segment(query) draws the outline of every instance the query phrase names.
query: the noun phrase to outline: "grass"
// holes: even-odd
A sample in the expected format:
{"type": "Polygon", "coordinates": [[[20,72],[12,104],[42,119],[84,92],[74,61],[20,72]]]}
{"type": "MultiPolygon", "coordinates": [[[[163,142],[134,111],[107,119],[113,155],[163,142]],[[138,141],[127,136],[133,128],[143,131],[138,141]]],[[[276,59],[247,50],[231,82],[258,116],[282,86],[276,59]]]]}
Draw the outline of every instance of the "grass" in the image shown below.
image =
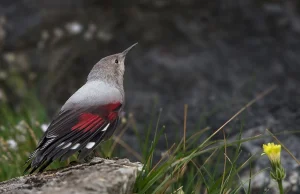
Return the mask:
{"type": "MultiPolygon", "coordinates": [[[[260,155],[255,155],[251,156],[245,161],[241,161],[240,158],[242,151],[241,147],[243,142],[255,140],[264,136],[257,136],[246,139],[241,139],[242,131],[242,125],[239,136],[233,141],[228,141],[223,128],[247,108],[274,89],[272,87],[247,104],[217,130],[213,131],[208,127],[202,129],[191,135],[187,135],[187,131],[186,122],[188,118],[188,108],[186,104],[184,111],[183,137],[175,143],[170,144],[165,133],[165,126],[161,125],[160,120],[162,109],[157,117],[155,113],[145,128],[146,134],[141,134],[136,127],[134,117],[129,115],[127,118],[122,119],[121,125],[113,138],[103,143],[98,150],[102,157],[124,157],[124,154],[116,147],[121,146],[123,150],[129,153],[144,164],[143,168],[139,174],[134,187],[134,193],[170,193],[174,194],[193,193],[251,193],[251,181],[259,172],[252,174],[251,165],[260,155]],[[130,147],[126,142],[122,141],[122,136],[129,127],[134,129],[141,151],[139,152],[130,147]],[[155,158],[155,152],[159,142],[163,139],[165,139],[167,150],[157,162],[155,158]],[[240,176],[241,172],[246,169],[250,169],[248,180],[243,180],[240,176]],[[216,139],[216,134],[223,132],[223,139],[216,139]],[[209,133],[212,134],[200,143],[199,140],[209,133]],[[155,131],[154,138],[151,138],[150,131],[155,131]]],[[[0,181],[6,180],[14,177],[22,175],[24,168],[24,162],[31,151],[34,150],[38,139],[42,134],[41,125],[50,121],[43,106],[38,101],[32,93],[29,98],[25,98],[24,102],[17,110],[6,104],[2,103],[0,113],[1,118],[0,125],[0,181]]],[[[49,168],[57,168],[68,164],[70,160],[64,163],[55,162],[49,168]]],[[[71,160],[75,159],[74,155],[71,160]]]]}

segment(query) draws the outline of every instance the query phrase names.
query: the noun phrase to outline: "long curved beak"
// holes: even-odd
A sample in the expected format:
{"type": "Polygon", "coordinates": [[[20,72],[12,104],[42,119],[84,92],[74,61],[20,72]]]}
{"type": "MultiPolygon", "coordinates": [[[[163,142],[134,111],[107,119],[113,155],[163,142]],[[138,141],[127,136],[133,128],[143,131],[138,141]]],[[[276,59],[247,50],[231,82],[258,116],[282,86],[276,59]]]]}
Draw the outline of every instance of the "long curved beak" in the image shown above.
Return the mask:
{"type": "Polygon", "coordinates": [[[122,52],[123,56],[127,56],[126,55],[132,48],[138,44],[138,42],[134,44],[122,52]]]}

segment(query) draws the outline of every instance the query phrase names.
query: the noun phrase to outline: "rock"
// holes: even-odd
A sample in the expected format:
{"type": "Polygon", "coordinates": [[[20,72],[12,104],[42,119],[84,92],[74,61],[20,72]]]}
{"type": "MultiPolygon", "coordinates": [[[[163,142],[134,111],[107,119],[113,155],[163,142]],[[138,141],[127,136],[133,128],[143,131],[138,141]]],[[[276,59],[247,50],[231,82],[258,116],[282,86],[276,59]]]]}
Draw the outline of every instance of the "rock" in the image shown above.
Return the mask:
{"type": "Polygon", "coordinates": [[[58,193],[65,194],[90,194],[94,193],[111,194],[127,194],[131,193],[139,170],[143,165],[139,163],[132,163],[127,159],[110,160],[99,158],[95,158],[89,163],[81,164],[72,166],[62,169],[47,171],[41,174],[36,174],[19,177],[0,183],[0,193],[5,194],[29,194],[33,193],[46,194],[58,193]]]}

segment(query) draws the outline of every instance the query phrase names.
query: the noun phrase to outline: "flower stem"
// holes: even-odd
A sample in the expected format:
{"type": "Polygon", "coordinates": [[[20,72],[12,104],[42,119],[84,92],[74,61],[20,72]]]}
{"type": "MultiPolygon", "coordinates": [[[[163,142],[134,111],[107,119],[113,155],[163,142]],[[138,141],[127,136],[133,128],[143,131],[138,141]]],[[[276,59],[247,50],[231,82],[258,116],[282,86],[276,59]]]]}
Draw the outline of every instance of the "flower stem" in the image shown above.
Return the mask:
{"type": "Polygon", "coordinates": [[[280,194],[284,194],[283,189],[282,180],[278,180],[277,183],[278,181],[278,185],[280,193],[280,194]]]}

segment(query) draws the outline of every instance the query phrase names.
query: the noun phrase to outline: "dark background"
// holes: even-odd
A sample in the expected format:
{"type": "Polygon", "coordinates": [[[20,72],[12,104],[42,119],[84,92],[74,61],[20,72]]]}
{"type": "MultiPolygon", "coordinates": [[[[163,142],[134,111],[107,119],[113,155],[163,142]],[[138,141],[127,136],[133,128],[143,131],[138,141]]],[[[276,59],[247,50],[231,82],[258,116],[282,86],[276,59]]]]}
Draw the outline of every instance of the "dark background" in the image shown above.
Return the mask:
{"type": "MultiPolygon", "coordinates": [[[[35,88],[40,101],[46,106],[50,118],[77,88],[83,85],[92,66],[101,58],[123,50],[135,42],[140,42],[129,54],[126,61],[125,83],[126,99],[125,114],[132,113],[137,120],[138,128],[142,130],[149,122],[153,114],[157,115],[162,107],[161,124],[166,125],[166,132],[170,141],[175,140],[183,126],[183,106],[188,103],[188,133],[192,134],[208,125],[213,132],[243,106],[257,95],[274,84],[278,86],[276,90],[253,106],[247,109],[245,113],[225,129],[229,138],[235,138],[242,122],[244,126],[244,137],[262,133],[268,128],[274,133],[285,132],[278,136],[297,158],[300,158],[300,142],[299,135],[286,132],[299,130],[300,118],[300,43],[300,2],[295,0],[280,1],[276,0],[161,0],[126,1],[106,0],[0,0],[0,91],[2,98],[14,106],[19,104],[27,90],[35,88]],[[13,74],[21,75],[24,81],[15,80],[13,74]]],[[[245,149],[254,154],[260,150],[262,143],[273,140],[269,138],[244,144],[245,149]]],[[[132,130],[128,130],[124,137],[125,141],[138,150],[132,130]]],[[[293,161],[283,161],[290,172],[299,172],[298,165],[293,161]]],[[[159,151],[166,151],[163,142],[159,151]]]]}

